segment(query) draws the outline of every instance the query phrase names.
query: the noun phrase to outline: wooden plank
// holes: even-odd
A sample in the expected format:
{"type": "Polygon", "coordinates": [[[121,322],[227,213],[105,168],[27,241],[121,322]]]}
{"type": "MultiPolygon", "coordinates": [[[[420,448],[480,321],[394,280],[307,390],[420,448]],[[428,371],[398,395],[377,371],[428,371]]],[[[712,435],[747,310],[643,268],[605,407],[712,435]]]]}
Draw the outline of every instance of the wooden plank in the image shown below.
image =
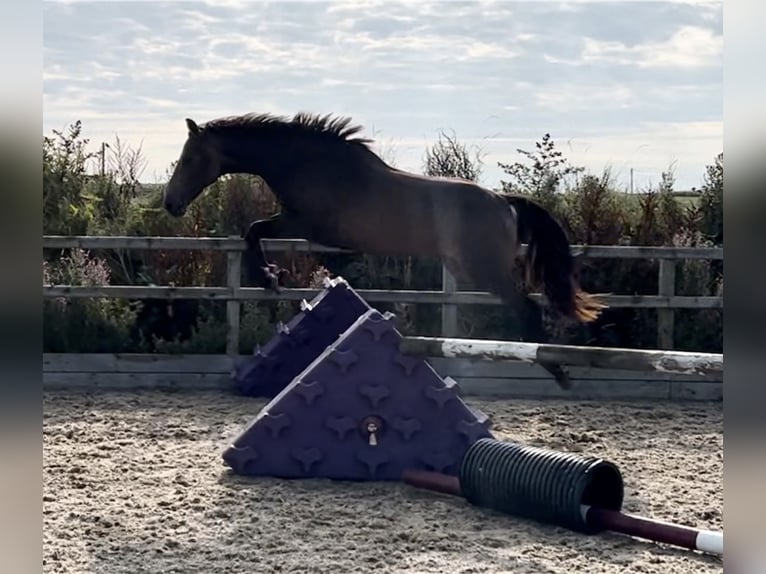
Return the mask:
{"type": "Polygon", "coordinates": [[[714,382],[704,383],[691,383],[683,381],[675,381],[670,383],[670,399],[674,401],[690,401],[694,400],[705,401],[722,401],[724,392],[723,384],[714,382]]]}
{"type": "MultiPolygon", "coordinates": [[[[237,300],[230,300],[226,302],[227,330],[226,353],[231,356],[239,354],[241,302],[237,300]]],[[[227,287],[231,290],[234,297],[238,297],[241,284],[241,266],[242,254],[239,252],[227,252],[227,287]]]]}
{"type": "Polygon", "coordinates": [[[685,260],[690,259],[723,260],[723,248],[676,247],[672,246],[643,246],[587,245],[572,245],[571,250],[574,255],[584,258],[644,259],[662,259],[685,260]]]}
{"type": "MultiPolygon", "coordinates": [[[[247,360],[249,355],[231,357],[221,354],[197,355],[82,353],[44,353],[43,358],[43,372],[102,372],[175,373],[214,373],[229,374],[235,365],[247,360]]],[[[538,365],[519,361],[490,361],[466,359],[430,358],[426,361],[442,376],[510,379],[515,378],[552,380],[550,373],[538,365]]],[[[724,376],[703,377],[691,374],[652,372],[637,373],[633,371],[584,367],[568,367],[568,372],[573,380],[585,379],[590,380],[625,380],[674,381],[694,383],[701,381],[722,381],[724,376]]]]}
{"type": "Polygon", "coordinates": [[[471,358],[491,360],[511,360],[535,363],[544,363],[649,372],[654,371],[684,373],[704,375],[723,373],[723,354],[605,347],[546,344],[511,341],[476,339],[455,339],[436,337],[404,337],[399,345],[400,352],[410,355],[422,357],[471,358]]]}
{"type": "Polygon", "coordinates": [[[629,381],[624,380],[574,381],[571,389],[567,390],[561,388],[553,380],[547,381],[536,379],[497,379],[473,377],[465,377],[456,380],[463,396],[499,399],[519,399],[523,398],[538,399],[601,400],[647,399],[666,400],[670,398],[670,383],[666,381],[645,381],[641,380],[629,381]]]}
{"type": "MultiPolygon", "coordinates": [[[[537,365],[521,363],[499,363],[441,359],[430,359],[429,362],[441,376],[454,378],[467,395],[494,398],[518,398],[605,399],[650,398],[678,400],[722,400],[723,386],[722,381],[693,379],[679,375],[656,373],[641,373],[594,369],[569,369],[573,388],[571,392],[559,388],[549,373],[537,365]]],[[[156,389],[231,389],[231,367],[236,362],[246,360],[249,356],[203,355],[103,354],[43,354],[43,376],[45,388],[63,388],[103,390],[156,389]]]]}
{"type": "MultiPolygon", "coordinates": [[[[503,379],[472,377],[463,377],[457,381],[463,396],[487,399],[517,399],[522,398],[588,400],[612,400],[645,399],[689,401],[721,401],[723,396],[722,384],[676,383],[666,381],[624,380],[574,381],[571,391],[562,390],[555,382],[536,379],[503,379]]],[[[50,390],[129,391],[138,390],[195,391],[208,390],[233,391],[233,385],[228,376],[222,374],[166,373],[79,373],[45,372],[43,376],[43,389],[50,390]]]]}
{"type": "MultiPolygon", "coordinates": [[[[657,312],[657,326],[658,332],[657,343],[659,349],[674,349],[674,313],[673,309],[659,309],[657,312]]],[[[676,267],[676,262],[672,260],[664,259],[660,261],[658,283],[658,294],[661,296],[667,296],[672,297],[675,293],[676,267]]]]}
{"type": "MultiPolygon", "coordinates": [[[[124,236],[69,236],[43,235],[43,249],[69,249],[76,248],[92,250],[102,249],[107,250],[117,249],[132,250],[173,250],[196,251],[246,251],[246,242],[240,238],[220,237],[124,236]]],[[[336,253],[349,251],[308,242],[301,239],[263,239],[262,244],[264,249],[271,251],[322,252],[336,253]]]]}
{"type": "Polygon", "coordinates": [[[234,387],[228,375],[218,374],[184,373],[76,373],[48,372],[43,374],[43,389],[60,389],[112,391],[116,390],[125,391],[154,389],[159,390],[228,390],[234,387]]]}
{"type": "MultiPolygon", "coordinates": [[[[459,336],[458,330],[457,311],[457,306],[453,304],[442,304],[441,309],[441,334],[445,337],[454,337],[459,336]]],[[[452,296],[457,292],[457,283],[456,279],[450,272],[444,264],[442,267],[442,288],[445,294],[452,296]]]]}
{"type": "MultiPolygon", "coordinates": [[[[226,301],[233,300],[243,301],[262,300],[298,300],[314,298],[322,290],[309,288],[297,288],[283,289],[278,293],[260,288],[243,287],[235,292],[226,287],[122,286],[43,286],[43,297],[52,298],[169,299],[200,299],[226,301]]],[[[357,293],[366,300],[372,302],[404,302],[424,304],[468,304],[501,305],[502,301],[496,296],[482,292],[466,292],[446,293],[442,291],[418,290],[396,290],[356,289],[357,293]]],[[[714,309],[723,307],[723,298],[710,296],[676,296],[670,297],[642,295],[608,295],[603,297],[604,302],[613,308],[663,308],[714,309]]],[[[542,299],[541,294],[531,294],[531,298],[537,301],[542,299]]]]}
{"type": "MultiPolygon", "coordinates": [[[[73,236],[43,235],[43,249],[65,249],[72,248],[95,249],[198,250],[218,251],[245,250],[247,245],[243,240],[225,237],[119,236],[73,236]]],[[[576,256],[584,258],[649,259],[694,259],[723,260],[723,248],[712,248],[661,246],[583,245],[576,244],[571,246],[572,253],[576,256]]],[[[316,252],[350,252],[341,249],[310,243],[302,239],[269,239],[261,241],[265,249],[277,251],[316,252]]],[[[526,252],[527,244],[520,247],[520,255],[526,252]]]]}
{"type": "Polygon", "coordinates": [[[85,353],[81,354],[57,353],[44,353],[43,358],[43,372],[82,373],[163,373],[222,374],[229,376],[236,361],[245,359],[246,355],[235,358],[221,354],[203,355],[139,354],[85,353]]]}

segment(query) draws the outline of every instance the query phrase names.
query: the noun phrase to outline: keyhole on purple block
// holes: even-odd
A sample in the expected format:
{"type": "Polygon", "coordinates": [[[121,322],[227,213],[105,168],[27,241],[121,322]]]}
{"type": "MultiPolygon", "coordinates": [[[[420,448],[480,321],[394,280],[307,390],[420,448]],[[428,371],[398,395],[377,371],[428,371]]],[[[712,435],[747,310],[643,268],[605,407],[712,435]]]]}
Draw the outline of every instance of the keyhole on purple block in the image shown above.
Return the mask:
{"type": "Polygon", "coordinates": [[[382,420],[376,416],[369,416],[362,420],[361,428],[367,437],[368,443],[371,446],[377,446],[378,444],[380,434],[382,430],[382,420]]]}

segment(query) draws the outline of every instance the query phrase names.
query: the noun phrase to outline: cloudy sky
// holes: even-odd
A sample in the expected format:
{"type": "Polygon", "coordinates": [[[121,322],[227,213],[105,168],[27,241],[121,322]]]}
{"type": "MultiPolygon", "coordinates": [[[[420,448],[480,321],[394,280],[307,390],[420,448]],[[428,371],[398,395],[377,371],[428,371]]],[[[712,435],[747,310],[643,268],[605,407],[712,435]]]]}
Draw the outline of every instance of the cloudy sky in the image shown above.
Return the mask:
{"type": "Polygon", "coordinates": [[[438,1],[374,2],[355,0],[344,2],[45,1],[44,6],[44,130],[61,129],[79,119],[94,145],[119,138],[132,146],[141,145],[148,164],[141,180],[160,182],[185,141],[185,116],[201,122],[220,116],[255,111],[290,115],[299,110],[349,115],[376,138],[378,152],[401,168],[421,172],[424,150],[435,141],[440,130],[452,131],[462,142],[482,148],[484,162],[481,182],[493,188],[504,175],[496,163],[519,160],[516,148],[530,149],[547,130],[572,162],[600,174],[606,165],[625,186],[633,167],[636,190],[659,181],[661,172],[672,166],[679,190],[701,185],[704,168],[723,147],[722,92],[723,69],[722,2],[603,1],[599,2],[438,1]]]}

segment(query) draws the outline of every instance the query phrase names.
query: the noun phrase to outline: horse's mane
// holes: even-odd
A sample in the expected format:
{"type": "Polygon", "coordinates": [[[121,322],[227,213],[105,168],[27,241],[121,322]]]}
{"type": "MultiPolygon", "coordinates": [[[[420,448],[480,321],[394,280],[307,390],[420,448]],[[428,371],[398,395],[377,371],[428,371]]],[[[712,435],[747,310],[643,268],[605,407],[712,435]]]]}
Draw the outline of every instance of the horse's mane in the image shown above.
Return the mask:
{"type": "Polygon", "coordinates": [[[251,113],[240,115],[224,117],[212,120],[203,125],[203,131],[216,132],[224,131],[245,134],[266,131],[270,134],[302,134],[329,137],[341,142],[359,145],[367,148],[374,140],[356,135],[363,129],[361,125],[351,124],[351,118],[343,116],[334,117],[330,114],[322,115],[303,112],[298,112],[291,118],[265,113],[251,113]]]}

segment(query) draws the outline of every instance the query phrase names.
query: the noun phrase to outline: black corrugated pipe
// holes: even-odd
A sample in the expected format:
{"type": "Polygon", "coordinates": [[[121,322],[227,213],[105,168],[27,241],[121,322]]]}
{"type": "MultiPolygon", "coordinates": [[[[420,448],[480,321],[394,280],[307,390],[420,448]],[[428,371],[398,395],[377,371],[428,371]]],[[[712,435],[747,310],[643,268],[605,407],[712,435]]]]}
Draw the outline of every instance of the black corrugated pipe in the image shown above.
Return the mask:
{"type": "Polygon", "coordinates": [[[459,473],[460,486],[464,497],[473,504],[531,519],[554,524],[588,534],[599,532],[605,528],[587,522],[583,508],[591,506],[614,511],[621,511],[624,493],[622,474],[615,464],[597,457],[558,452],[511,442],[485,438],[477,441],[468,449],[462,461],[459,473]]]}

